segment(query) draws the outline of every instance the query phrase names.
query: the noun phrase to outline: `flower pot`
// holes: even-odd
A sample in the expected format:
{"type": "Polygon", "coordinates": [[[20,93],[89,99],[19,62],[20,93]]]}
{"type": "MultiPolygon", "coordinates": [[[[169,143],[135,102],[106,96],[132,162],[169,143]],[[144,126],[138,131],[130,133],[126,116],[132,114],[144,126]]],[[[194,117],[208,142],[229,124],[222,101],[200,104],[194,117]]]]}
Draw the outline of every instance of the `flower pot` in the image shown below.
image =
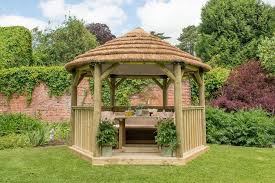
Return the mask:
{"type": "Polygon", "coordinates": [[[105,145],[101,147],[102,155],[104,157],[111,157],[112,155],[112,146],[110,145],[105,145]]]}
{"type": "Polygon", "coordinates": [[[135,112],[136,117],[137,116],[141,116],[142,115],[142,111],[144,110],[141,109],[137,109],[135,112]]]}
{"type": "Polygon", "coordinates": [[[172,157],[173,155],[173,150],[170,150],[172,149],[168,146],[162,146],[162,156],[167,157],[172,157]]]}

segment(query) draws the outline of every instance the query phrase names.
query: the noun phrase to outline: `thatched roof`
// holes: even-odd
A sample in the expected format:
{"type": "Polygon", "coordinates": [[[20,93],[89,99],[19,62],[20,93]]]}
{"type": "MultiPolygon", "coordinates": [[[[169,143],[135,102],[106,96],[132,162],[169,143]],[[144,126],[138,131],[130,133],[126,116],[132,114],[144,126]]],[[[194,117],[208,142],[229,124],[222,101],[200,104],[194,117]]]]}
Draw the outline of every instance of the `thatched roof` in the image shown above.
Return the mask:
{"type": "Polygon", "coordinates": [[[95,62],[113,63],[118,62],[155,62],[164,63],[183,62],[187,64],[202,68],[205,71],[210,71],[211,67],[203,63],[199,58],[195,57],[188,53],[182,51],[176,47],[146,32],[142,28],[138,28],[120,37],[107,42],[105,44],[98,47],[78,56],[72,61],[66,64],[65,67],[68,71],[95,62]]]}

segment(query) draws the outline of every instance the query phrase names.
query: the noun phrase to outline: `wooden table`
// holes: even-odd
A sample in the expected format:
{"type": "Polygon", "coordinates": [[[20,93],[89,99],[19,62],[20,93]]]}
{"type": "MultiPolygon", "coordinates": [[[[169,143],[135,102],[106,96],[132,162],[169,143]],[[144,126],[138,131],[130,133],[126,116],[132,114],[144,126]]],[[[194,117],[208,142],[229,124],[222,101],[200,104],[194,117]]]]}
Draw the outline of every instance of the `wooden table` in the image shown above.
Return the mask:
{"type": "Polygon", "coordinates": [[[119,122],[119,143],[118,148],[121,149],[125,145],[126,141],[126,136],[125,123],[126,119],[149,119],[147,118],[154,119],[158,119],[158,117],[156,116],[132,116],[118,115],[120,116],[115,116],[115,118],[114,119],[119,122]]]}

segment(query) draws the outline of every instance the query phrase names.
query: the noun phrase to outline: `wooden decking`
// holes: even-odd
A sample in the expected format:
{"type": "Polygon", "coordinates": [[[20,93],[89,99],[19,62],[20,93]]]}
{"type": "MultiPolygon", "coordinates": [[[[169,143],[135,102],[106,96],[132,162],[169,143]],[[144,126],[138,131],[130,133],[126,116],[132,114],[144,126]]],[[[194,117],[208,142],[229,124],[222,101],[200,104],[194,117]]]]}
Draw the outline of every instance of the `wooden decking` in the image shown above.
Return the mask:
{"type": "Polygon", "coordinates": [[[195,158],[208,150],[208,146],[202,146],[195,148],[188,152],[184,153],[182,158],[172,157],[162,157],[159,150],[157,146],[153,145],[149,145],[131,146],[128,145],[121,150],[113,150],[113,157],[93,157],[92,154],[87,151],[83,151],[75,146],[71,146],[70,148],[73,152],[92,163],[94,165],[185,165],[189,161],[195,158]]]}

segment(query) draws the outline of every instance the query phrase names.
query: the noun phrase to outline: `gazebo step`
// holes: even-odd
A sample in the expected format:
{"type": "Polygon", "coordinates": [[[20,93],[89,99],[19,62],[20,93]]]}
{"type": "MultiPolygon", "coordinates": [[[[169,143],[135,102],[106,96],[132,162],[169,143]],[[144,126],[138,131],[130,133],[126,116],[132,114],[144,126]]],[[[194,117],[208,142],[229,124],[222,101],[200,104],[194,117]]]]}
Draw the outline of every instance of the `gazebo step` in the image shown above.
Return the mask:
{"type": "MultiPolygon", "coordinates": [[[[118,151],[120,152],[131,153],[158,153],[160,152],[158,147],[157,145],[149,144],[134,144],[132,145],[127,145],[121,148],[123,149],[118,151]]],[[[115,151],[116,153],[116,150],[115,151]]]]}

